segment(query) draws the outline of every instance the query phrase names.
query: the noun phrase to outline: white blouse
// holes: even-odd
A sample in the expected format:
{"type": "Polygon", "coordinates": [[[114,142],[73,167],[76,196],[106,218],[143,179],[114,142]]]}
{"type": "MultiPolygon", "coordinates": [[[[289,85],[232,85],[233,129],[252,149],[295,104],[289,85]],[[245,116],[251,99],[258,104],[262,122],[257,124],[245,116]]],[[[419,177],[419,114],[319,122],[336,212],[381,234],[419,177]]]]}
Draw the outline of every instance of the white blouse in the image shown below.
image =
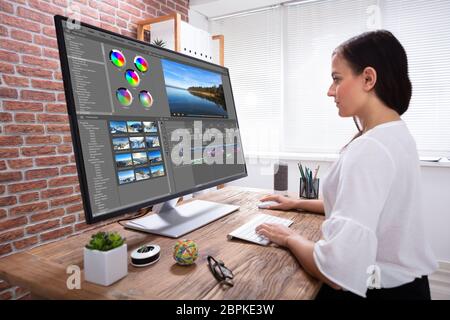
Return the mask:
{"type": "Polygon", "coordinates": [[[424,209],[422,201],[420,168],[416,144],[407,127],[401,119],[376,126],[350,143],[322,180],[323,199],[326,219],[322,226],[322,239],[314,245],[314,259],[319,270],[330,280],[343,288],[365,298],[368,286],[369,272],[375,268],[380,271],[380,284],[382,288],[393,288],[412,281],[417,277],[430,274],[437,269],[437,262],[429,246],[424,228],[424,209]]]}

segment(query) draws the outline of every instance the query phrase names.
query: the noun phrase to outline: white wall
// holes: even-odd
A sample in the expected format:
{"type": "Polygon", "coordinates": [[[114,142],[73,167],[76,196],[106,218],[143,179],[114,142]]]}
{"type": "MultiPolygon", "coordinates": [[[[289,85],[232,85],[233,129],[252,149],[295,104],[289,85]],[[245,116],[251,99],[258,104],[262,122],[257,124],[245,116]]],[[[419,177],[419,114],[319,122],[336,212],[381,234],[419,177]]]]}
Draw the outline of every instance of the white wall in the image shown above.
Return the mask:
{"type": "MultiPolygon", "coordinates": [[[[440,166],[426,166],[422,166],[423,192],[425,202],[427,207],[426,214],[426,228],[430,236],[431,245],[436,256],[439,261],[450,261],[450,167],[440,166]]],[[[227,184],[232,185],[269,189],[273,189],[273,162],[277,161],[266,158],[258,159],[252,158],[246,158],[247,163],[248,177],[227,184]]],[[[299,190],[299,180],[300,174],[298,169],[296,160],[279,160],[288,163],[288,185],[289,191],[298,194],[299,190]]],[[[320,163],[320,168],[318,176],[319,178],[325,174],[332,162],[327,161],[302,161],[302,164],[314,169],[320,163]]]]}

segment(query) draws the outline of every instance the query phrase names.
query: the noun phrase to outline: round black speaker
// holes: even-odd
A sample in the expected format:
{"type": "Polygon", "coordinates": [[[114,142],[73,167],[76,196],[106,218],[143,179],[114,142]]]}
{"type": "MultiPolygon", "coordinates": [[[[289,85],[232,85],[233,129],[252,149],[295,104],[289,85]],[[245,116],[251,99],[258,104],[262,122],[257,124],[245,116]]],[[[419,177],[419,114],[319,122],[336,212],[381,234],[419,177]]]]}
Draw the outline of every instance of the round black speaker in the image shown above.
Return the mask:
{"type": "Polygon", "coordinates": [[[287,191],[288,189],[288,165],[287,163],[279,162],[274,165],[274,190],[277,191],[287,191]]]}

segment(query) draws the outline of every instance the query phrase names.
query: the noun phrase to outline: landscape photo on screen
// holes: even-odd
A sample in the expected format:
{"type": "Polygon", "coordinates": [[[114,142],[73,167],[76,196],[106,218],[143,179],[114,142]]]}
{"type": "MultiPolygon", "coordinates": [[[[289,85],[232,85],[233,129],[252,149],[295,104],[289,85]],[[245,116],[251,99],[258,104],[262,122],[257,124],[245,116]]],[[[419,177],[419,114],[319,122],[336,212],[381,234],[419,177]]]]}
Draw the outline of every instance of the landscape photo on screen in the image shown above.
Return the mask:
{"type": "Polygon", "coordinates": [[[224,118],[228,117],[226,106],[221,74],[184,64],[165,59],[161,59],[163,70],[170,111],[173,116],[207,117],[224,118]]]}

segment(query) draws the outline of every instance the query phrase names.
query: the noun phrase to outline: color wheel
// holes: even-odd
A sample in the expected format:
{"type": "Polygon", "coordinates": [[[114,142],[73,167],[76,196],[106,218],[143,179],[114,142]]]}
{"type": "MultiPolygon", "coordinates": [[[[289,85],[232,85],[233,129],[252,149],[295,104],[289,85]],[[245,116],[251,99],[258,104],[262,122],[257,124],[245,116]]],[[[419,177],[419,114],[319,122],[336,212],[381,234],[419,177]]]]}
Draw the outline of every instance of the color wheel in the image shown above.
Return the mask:
{"type": "Polygon", "coordinates": [[[143,107],[147,108],[151,107],[153,103],[153,99],[151,95],[148,91],[142,90],[139,95],[139,99],[143,107]]]}
{"type": "Polygon", "coordinates": [[[128,84],[134,87],[138,86],[140,81],[139,75],[134,70],[128,69],[125,73],[125,79],[127,80],[128,84]]]}
{"type": "Polygon", "coordinates": [[[124,106],[128,106],[131,105],[133,99],[131,93],[128,89],[124,88],[118,88],[116,92],[116,96],[120,104],[124,106]]]}
{"type": "Polygon", "coordinates": [[[118,50],[112,49],[109,56],[110,58],[110,60],[116,67],[120,67],[119,68],[124,66],[126,62],[125,56],[118,50]]]}
{"type": "Polygon", "coordinates": [[[146,60],[142,57],[140,56],[136,56],[134,60],[134,63],[136,67],[139,71],[143,73],[147,71],[148,71],[148,64],[146,60]]]}

